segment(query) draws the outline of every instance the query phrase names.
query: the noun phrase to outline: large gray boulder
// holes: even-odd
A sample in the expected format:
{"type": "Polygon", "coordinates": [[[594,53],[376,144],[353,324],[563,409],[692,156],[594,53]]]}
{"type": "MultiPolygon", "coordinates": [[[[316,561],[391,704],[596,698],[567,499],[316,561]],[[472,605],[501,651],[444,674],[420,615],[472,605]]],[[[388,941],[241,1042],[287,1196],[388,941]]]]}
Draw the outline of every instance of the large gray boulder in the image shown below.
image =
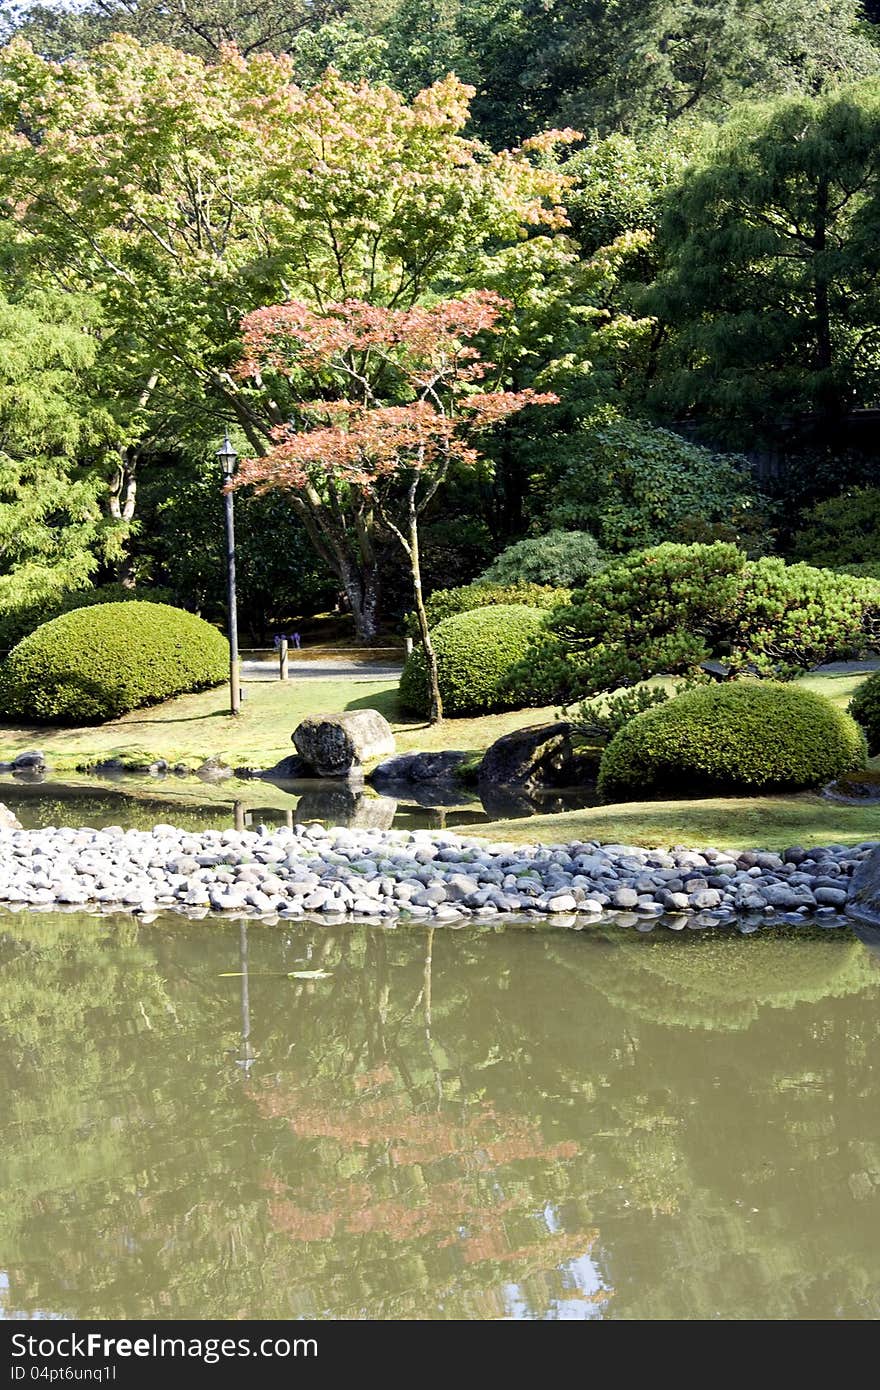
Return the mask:
{"type": "Polygon", "coordinates": [[[459,783],[455,773],[467,756],[466,752],[455,750],[400,754],[382,761],[369,776],[374,786],[410,786],[459,783]]]}
{"type": "Polygon", "coordinates": [[[847,916],[856,922],[871,926],[880,927],[880,843],[856,867],[850,881],[845,910],[847,916]]]}
{"type": "Polygon", "coordinates": [[[483,786],[520,788],[527,790],[549,787],[576,787],[595,778],[597,765],[597,754],[579,752],[574,745],[572,727],[566,720],[553,723],[527,727],[502,736],[486,751],[479,769],[479,785],[482,793],[483,786]]]}
{"type": "Polygon", "coordinates": [[[257,778],[271,781],[310,780],[315,777],[314,770],[297,754],[292,754],[279,760],[273,767],[255,772],[251,775],[257,778]]]}
{"type": "Polygon", "coordinates": [[[370,709],[348,711],[334,715],[313,716],[303,721],[293,733],[292,740],[299,755],[322,777],[345,777],[359,770],[363,763],[395,753],[395,739],[389,724],[378,711],[370,709]]]}

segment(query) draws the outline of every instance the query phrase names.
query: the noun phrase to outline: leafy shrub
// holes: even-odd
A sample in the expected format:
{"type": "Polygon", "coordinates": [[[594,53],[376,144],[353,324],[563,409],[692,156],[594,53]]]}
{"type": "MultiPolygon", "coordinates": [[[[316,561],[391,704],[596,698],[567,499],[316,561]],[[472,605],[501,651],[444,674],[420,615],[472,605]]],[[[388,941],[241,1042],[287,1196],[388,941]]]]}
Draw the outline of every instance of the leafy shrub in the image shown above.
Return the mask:
{"type": "Polygon", "coordinates": [[[605,560],[595,538],[587,531],[569,531],[556,529],[540,537],[523,539],[509,546],[499,554],[480,578],[480,582],[499,584],[531,584],[573,588],[580,586],[604,567],[605,560]]]}
{"type": "Polygon", "coordinates": [[[880,560],[861,562],[850,562],[846,564],[834,567],[836,572],[856,577],[880,580],[880,560]]]}
{"type": "Polygon", "coordinates": [[[622,728],[640,714],[668,701],[670,693],[661,687],[640,686],[634,689],[621,691],[601,701],[583,702],[573,711],[564,711],[575,733],[585,738],[607,742],[622,728]]]}
{"type": "Polygon", "coordinates": [[[842,567],[853,561],[860,566],[866,562],[880,562],[880,487],[854,487],[838,495],[815,504],[802,518],[802,527],[794,536],[793,551],[798,557],[820,566],[842,567]]]}
{"type": "Polygon", "coordinates": [[[866,732],[869,753],[873,756],[880,753],[880,671],[869,678],[858,688],[848,707],[849,713],[866,732]]]}
{"type": "Polygon", "coordinates": [[[721,525],[727,529],[726,540],[757,543],[759,554],[767,531],[767,501],[755,491],[747,460],[738,456],[717,454],[674,433],[636,420],[614,419],[585,429],[583,436],[573,438],[579,453],[558,482],[555,494],[560,498],[550,512],[551,525],[582,528],[596,536],[603,549],[620,552],[645,547],[673,539],[696,539],[692,530],[698,521],[704,539],[706,526],[721,525]]]}
{"type": "Polygon", "coordinates": [[[866,750],[864,735],[854,719],[820,695],[788,684],[736,682],[721,686],[701,687],[638,716],[619,731],[606,749],[601,760],[598,787],[605,800],[624,800],[686,788],[703,791],[764,791],[813,787],[865,766],[866,750]]]}
{"type": "Polygon", "coordinates": [[[504,680],[504,694],[512,708],[540,707],[557,702],[569,702],[583,691],[580,662],[577,653],[555,632],[546,627],[538,633],[523,657],[512,666],[504,680]]]}
{"type": "MultiPolygon", "coordinates": [[[[504,687],[504,680],[511,667],[524,656],[532,640],[542,627],[547,615],[538,610],[521,605],[499,605],[456,614],[441,621],[431,633],[437,659],[440,689],[445,713],[452,715],[473,715],[513,707],[513,702],[504,687]]],[[[424,649],[419,645],[408,658],[400,682],[400,699],[402,707],[425,716],[430,706],[424,649]]]]}
{"type": "MultiPolygon", "coordinates": [[[[571,596],[570,589],[529,583],[492,584],[481,580],[467,585],[434,591],[425,603],[429,628],[433,628],[443,620],[457,614],[491,606],[514,605],[543,609],[551,609],[568,602],[571,596]]],[[[417,618],[412,613],[407,616],[406,629],[410,636],[419,637],[417,618]]]]}
{"type": "MultiPolygon", "coordinates": [[[[116,583],[91,588],[76,590],[36,602],[18,605],[0,610],[0,651],[8,651],[25,636],[43,624],[64,613],[95,605],[115,602],[132,601],[136,596],[131,589],[116,583]]],[[[147,601],[157,603],[171,602],[170,590],[152,586],[146,592],[147,601]]]]}
{"type": "Polygon", "coordinates": [[[669,543],[619,559],[575,594],[571,604],[553,612],[547,633],[510,675],[510,687],[520,704],[567,700],[632,685],[661,673],[697,677],[701,664],[713,656],[725,659],[732,669],[785,678],[821,662],[849,655],[876,639],[880,625],[880,583],[772,558],[751,561],[731,543],[686,546],[669,543]]]}
{"type": "Polygon", "coordinates": [[[207,622],[185,611],[160,604],[136,601],[80,608],[51,620],[20,641],[0,669],[0,709],[7,718],[61,724],[99,723],[184,692],[194,691],[220,684],[228,675],[229,648],[226,639],[207,622]]]}
{"type": "MultiPolygon", "coordinates": [[[[552,616],[549,625],[571,657],[567,667],[559,673],[570,681],[573,695],[597,693],[636,683],[658,673],[694,674],[717,646],[722,632],[733,624],[740,579],[746,563],[745,555],[731,544],[683,546],[669,543],[620,559],[575,594],[571,605],[552,616]]],[[[528,680],[527,665],[517,675],[528,680]]]]}
{"type": "Polygon", "coordinates": [[[826,661],[853,655],[876,637],[880,623],[880,582],[801,564],[786,565],[782,559],[767,557],[746,565],[736,603],[736,620],[728,639],[731,657],[736,666],[750,665],[762,673],[785,676],[826,661]]]}

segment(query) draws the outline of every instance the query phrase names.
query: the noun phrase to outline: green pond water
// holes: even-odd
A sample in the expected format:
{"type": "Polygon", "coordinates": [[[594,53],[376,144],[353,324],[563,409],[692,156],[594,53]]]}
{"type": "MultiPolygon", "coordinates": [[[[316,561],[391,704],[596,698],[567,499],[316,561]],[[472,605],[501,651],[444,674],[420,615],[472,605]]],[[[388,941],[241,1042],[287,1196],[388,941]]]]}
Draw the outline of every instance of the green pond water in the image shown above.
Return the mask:
{"type": "Polygon", "coordinates": [[[224,782],[209,788],[194,778],[166,777],[146,780],[122,774],[114,781],[76,774],[57,781],[42,777],[25,781],[16,776],[0,776],[0,801],[13,811],[26,829],[63,824],[99,826],[118,824],[149,830],[157,821],[169,821],[182,829],[223,828],[235,823],[240,829],[263,823],[272,826],[318,821],[330,826],[387,829],[458,828],[464,833],[494,819],[572,810],[598,803],[594,787],[529,796],[499,790],[485,794],[485,801],[469,788],[409,788],[400,799],[326,780],[321,783],[291,782],[269,783],[259,780],[224,782]]]}
{"type": "Polygon", "coordinates": [[[880,959],[845,929],[792,936],[467,927],[458,931],[256,924],[21,912],[0,915],[0,1309],[8,1317],[498,1319],[877,1318],[880,1304],[880,959]]]}

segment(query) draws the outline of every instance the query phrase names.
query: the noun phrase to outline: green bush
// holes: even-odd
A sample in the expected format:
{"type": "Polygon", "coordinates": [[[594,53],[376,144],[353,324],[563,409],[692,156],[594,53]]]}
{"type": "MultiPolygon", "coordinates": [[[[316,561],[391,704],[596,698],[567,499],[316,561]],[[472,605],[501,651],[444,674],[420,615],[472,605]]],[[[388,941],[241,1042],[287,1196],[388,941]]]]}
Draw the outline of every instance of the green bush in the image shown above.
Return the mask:
{"type": "Polygon", "coordinates": [[[857,690],[848,707],[849,713],[866,732],[869,753],[873,756],[880,753],[880,671],[866,680],[857,690]]]}
{"type": "MultiPolygon", "coordinates": [[[[446,618],[465,612],[497,605],[515,605],[541,609],[552,609],[569,601],[572,593],[567,588],[528,583],[493,584],[480,580],[467,585],[433,591],[425,604],[429,628],[433,628],[446,618]]],[[[409,635],[419,638],[419,630],[415,614],[409,613],[406,622],[406,629],[409,635]]]]}
{"type": "Polygon", "coordinates": [[[803,516],[801,529],[794,536],[793,549],[795,555],[815,565],[841,568],[852,562],[858,565],[880,561],[880,487],[853,487],[839,495],[817,503],[803,516]]]}
{"type": "MultiPolygon", "coordinates": [[[[521,605],[500,605],[457,614],[442,621],[430,632],[437,659],[440,689],[445,713],[451,715],[475,715],[515,707],[515,703],[505,689],[504,681],[511,667],[521,659],[545,622],[546,613],[521,605]]],[[[424,650],[419,645],[408,658],[400,682],[400,702],[405,709],[427,716],[430,704],[424,650]]]]}
{"type": "Polygon", "coordinates": [[[851,656],[877,637],[880,620],[880,583],[867,578],[855,577],[801,563],[786,565],[782,559],[767,557],[746,565],[736,603],[736,620],[726,641],[735,666],[751,665],[763,674],[787,675],[827,661],[851,656]]]}
{"type": "Polygon", "coordinates": [[[734,682],[727,685],[697,688],[634,718],[612,739],[601,759],[598,788],[605,800],[628,800],[664,793],[679,795],[683,788],[697,791],[754,792],[815,787],[842,774],[864,768],[867,753],[864,736],[854,719],[820,695],[794,686],[771,683],[734,682]]]}
{"type": "Polygon", "coordinates": [[[850,562],[834,567],[837,573],[880,581],[880,560],[860,562],[850,562]]]}
{"type": "Polygon", "coordinates": [[[510,687],[520,705],[573,699],[632,685],[659,674],[680,674],[692,680],[709,657],[723,659],[735,671],[787,678],[820,662],[849,656],[875,641],[880,630],[880,582],[771,558],[751,561],[733,544],[717,542],[711,545],[665,544],[619,559],[572,596],[572,603],[553,612],[547,632],[510,675],[510,687]]]}
{"type": "Polygon", "coordinates": [[[95,605],[128,601],[143,596],[146,602],[167,603],[172,601],[170,590],[154,586],[135,592],[119,583],[112,583],[96,587],[71,591],[63,595],[35,602],[17,605],[0,610],[0,652],[10,650],[24,637],[43,624],[64,613],[95,605]]]}
{"type": "Polygon", "coordinates": [[[624,727],[640,714],[668,701],[671,697],[668,691],[662,687],[652,686],[641,686],[625,690],[597,701],[584,701],[573,710],[563,710],[561,717],[568,719],[575,733],[585,739],[607,743],[624,727]]]}
{"type": "MultiPolygon", "coordinates": [[[[732,626],[741,577],[747,557],[731,543],[686,546],[669,543],[618,560],[574,595],[572,604],[552,615],[548,626],[559,642],[557,675],[568,687],[559,691],[560,699],[592,694],[634,684],[659,673],[693,675],[717,647],[722,632],[732,626]]],[[[537,669],[544,683],[552,666],[548,649],[540,666],[528,657],[511,679],[521,687],[531,680],[530,670],[537,669]]]]}
{"type": "Polygon", "coordinates": [[[510,545],[500,553],[480,577],[479,582],[497,584],[532,584],[571,588],[580,586],[600,571],[606,562],[594,537],[587,531],[569,531],[556,529],[536,538],[527,538],[510,545]]]}
{"type": "Polygon", "coordinates": [[[768,502],[755,491],[748,463],[743,457],[715,453],[672,432],[637,420],[614,419],[586,426],[582,435],[570,437],[569,448],[577,453],[557,483],[549,520],[552,525],[583,529],[596,536],[604,550],[622,552],[672,540],[713,540],[708,528],[724,527],[723,539],[738,541],[760,554],[766,544],[768,502]]]}
{"type": "Polygon", "coordinates": [[[225,638],[207,622],[185,611],[160,604],[134,601],[98,605],[63,614],[42,626],[18,643],[0,669],[0,710],[7,719],[62,724],[99,723],[176,695],[221,684],[228,676],[229,647],[225,638]]]}

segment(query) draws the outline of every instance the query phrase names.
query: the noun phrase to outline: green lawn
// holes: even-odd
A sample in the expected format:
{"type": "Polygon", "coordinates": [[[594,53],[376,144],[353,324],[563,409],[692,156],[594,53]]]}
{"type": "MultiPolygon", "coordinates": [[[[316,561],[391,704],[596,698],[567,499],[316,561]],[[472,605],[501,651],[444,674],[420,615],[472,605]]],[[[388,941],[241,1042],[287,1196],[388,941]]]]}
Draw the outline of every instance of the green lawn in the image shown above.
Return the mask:
{"type": "Polygon", "coordinates": [[[160,758],[195,766],[210,755],[217,755],[232,765],[268,767],[293,751],[290,738],[297,724],[308,715],[367,707],[379,709],[393,726],[401,751],[455,748],[477,752],[513,729],[555,718],[554,708],[518,711],[472,719],[449,720],[437,728],[404,718],[398,709],[396,681],[364,681],[324,680],[310,678],[292,682],[250,682],[245,685],[246,697],[236,720],[228,714],[226,688],[180,697],[104,725],[66,729],[39,727],[0,728],[0,760],[8,761],[24,749],[41,748],[53,766],[62,771],[116,756],[144,758],[147,762],[160,758]]]}

